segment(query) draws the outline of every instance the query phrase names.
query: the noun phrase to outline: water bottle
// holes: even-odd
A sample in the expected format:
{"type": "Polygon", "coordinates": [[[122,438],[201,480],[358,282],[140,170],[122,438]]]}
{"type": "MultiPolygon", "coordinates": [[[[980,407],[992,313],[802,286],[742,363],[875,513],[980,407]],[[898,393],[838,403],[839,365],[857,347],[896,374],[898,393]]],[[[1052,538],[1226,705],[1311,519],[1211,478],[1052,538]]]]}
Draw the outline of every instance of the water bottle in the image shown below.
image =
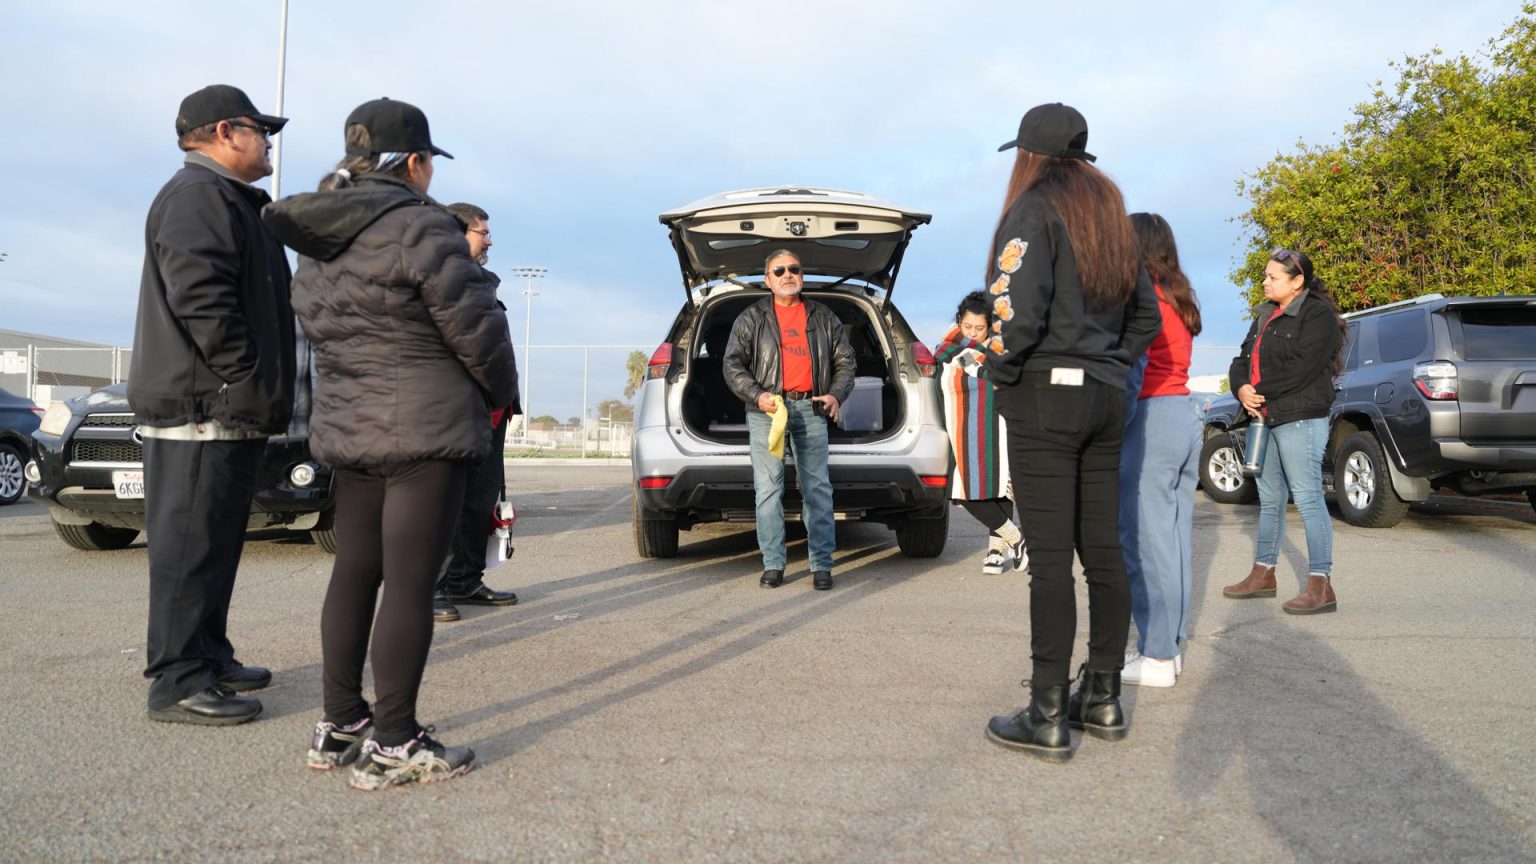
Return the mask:
{"type": "Polygon", "coordinates": [[[1244,474],[1251,476],[1257,476],[1262,473],[1266,447],[1268,440],[1268,430],[1262,415],[1251,418],[1245,441],[1245,461],[1242,467],[1244,474]]]}

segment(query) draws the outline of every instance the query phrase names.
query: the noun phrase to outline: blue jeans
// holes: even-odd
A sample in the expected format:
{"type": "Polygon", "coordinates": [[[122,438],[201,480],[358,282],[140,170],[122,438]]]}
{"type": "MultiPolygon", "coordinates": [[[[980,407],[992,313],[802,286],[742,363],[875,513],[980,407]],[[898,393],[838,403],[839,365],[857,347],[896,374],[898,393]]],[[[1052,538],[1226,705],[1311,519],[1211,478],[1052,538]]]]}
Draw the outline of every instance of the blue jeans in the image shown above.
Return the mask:
{"type": "MultiPolygon", "coordinates": [[[[785,402],[789,413],[785,439],[785,457],[794,456],[797,483],[802,497],[802,520],[807,530],[811,571],[831,571],[835,545],[835,529],[832,488],[828,470],[828,436],[826,419],[814,412],[810,399],[785,402]]],[[[786,563],[784,507],[785,463],[769,454],[768,445],[771,417],[757,411],[747,411],[756,506],[756,531],[765,570],[784,570],[786,563]]]]}
{"type": "Polygon", "coordinates": [[[1131,594],[1131,612],[1138,631],[1137,650],[1147,657],[1169,661],[1179,653],[1178,642],[1187,638],[1187,621],[1192,585],[1192,520],[1202,425],[1192,396],[1172,395],[1139,400],[1128,422],[1121,457],[1120,482],[1120,535],[1131,594]]]}
{"type": "Polygon", "coordinates": [[[1316,418],[1283,424],[1270,429],[1262,471],[1257,480],[1260,502],[1260,513],[1255,550],[1255,562],[1267,566],[1276,565],[1285,525],[1285,511],[1288,491],[1302,518],[1307,540],[1308,572],[1326,576],[1331,572],[1333,535],[1330,516],[1326,509],[1321,472],[1323,455],[1328,433],[1326,418],[1316,418]]]}

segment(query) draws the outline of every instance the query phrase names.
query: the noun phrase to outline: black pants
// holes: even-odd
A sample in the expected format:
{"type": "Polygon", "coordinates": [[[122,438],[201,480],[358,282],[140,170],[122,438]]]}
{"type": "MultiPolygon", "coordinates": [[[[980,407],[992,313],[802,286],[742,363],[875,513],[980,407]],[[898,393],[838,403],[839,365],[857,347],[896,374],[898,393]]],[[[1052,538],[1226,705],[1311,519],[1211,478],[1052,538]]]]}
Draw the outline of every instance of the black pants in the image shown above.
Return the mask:
{"type": "Polygon", "coordinates": [[[484,576],[485,554],[493,508],[505,485],[504,447],[507,424],[505,418],[493,430],[492,449],[489,454],[471,465],[452,543],[451,554],[437,585],[438,592],[452,596],[463,596],[473,593],[480,585],[484,576]]]}
{"type": "Polygon", "coordinates": [[[1010,470],[1030,558],[1030,612],[1034,685],[1049,687],[1065,684],[1070,679],[1071,651],[1076,629],[1076,609],[1073,584],[1073,552],[1081,558],[1088,587],[1090,625],[1088,667],[1107,672],[1122,668],[1130,618],[1130,595],[1118,533],[1118,479],[1126,397],[1123,390],[1086,378],[1080,386],[1052,385],[1049,373],[1027,373],[1018,385],[997,390],[998,409],[1007,422],[1010,470]]]}
{"type": "Polygon", "coordinates": [[[226,634],[228,612],[265,439],[195,442],[145,438],[144,442],[146,527],[150,576],[146,677],[152,679],[148,700],[149,709],[164,708],[215,684],[219,669],[235,661],[235,651],[226,634]]]}
{"type": "Polygon", "coordinates": [[[1007,523],[1012,515],[1013,502],[1006,498],[994,499],[957,499],[962,508],[986,527],[992,536],[997,536],[997,531],[1007,523]]]}
{"type": "Polygon", "coordinates": [[[323,687],[326,719],[349,724],[370,714],[362,694],[362,675],[372,630],[376,736],[382,745],[398,746],[417,734],[416,700],[432,637],[432,593],[463,495],[467,466],[464,462],[426,461],[378,468],[337,470],[336,529],[338,549],[322,613],[323,687]]]}

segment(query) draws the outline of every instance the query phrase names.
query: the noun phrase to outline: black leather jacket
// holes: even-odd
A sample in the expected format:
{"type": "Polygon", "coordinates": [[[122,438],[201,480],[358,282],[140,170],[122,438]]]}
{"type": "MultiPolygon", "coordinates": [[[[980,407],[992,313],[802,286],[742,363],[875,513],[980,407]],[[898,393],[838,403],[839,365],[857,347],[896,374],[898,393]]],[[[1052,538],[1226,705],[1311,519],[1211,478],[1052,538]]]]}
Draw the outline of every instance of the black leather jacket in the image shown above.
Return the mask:
{"type": "MultiPolygon", "coordinates": [[[[747,405],[748,410],[757,411],[757,399],[763,392],[782,394],[782,358],[778,324],[773,308],[774,298],[768,296],[744,310],[734,323],[723,358],[724,378],[731,391],[747,405]]],[[[808,341],[810,350],[814,384],[813,395],[831,395],[844,405],[854,388],[855,359],[841,322],[826,306],[805,299],[808,341]]]]}

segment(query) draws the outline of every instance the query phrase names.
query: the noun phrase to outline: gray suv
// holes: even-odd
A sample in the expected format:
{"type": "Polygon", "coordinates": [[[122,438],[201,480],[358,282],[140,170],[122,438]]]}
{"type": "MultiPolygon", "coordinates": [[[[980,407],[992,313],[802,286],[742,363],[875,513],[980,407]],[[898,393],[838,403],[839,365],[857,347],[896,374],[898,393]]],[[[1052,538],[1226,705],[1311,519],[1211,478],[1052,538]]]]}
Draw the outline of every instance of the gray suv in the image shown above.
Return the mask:
{"type": "MultiPolygon", "coordinates": [[[[767,252],[783,247],[797,253],[806,272],[804,296],[826,305],[842,322],[856,357],[855,390],[829,434],[829,469],[837,518],[879,522],[893,528],[900,550],[912,557],[940,555],[948,535],[950,455],[933,357],[890,301],[896,277],[912,231],[932,217],[856,193],[813,188],[785,187],[723,193],[661,214],[680,264],[685,297],[675,321],[649,361],[647,378],[637,397],[633,446],[633,536],[641,557],[671,557],[678,553],[679,532],[706,522],[755,520],[755,501],[744,406],[725,385],[720,361],[732,325],[742,311],[765,295],[762,270],[767,252]]],[[[786,482],[785,510],[792,518],[798,514],[798,489],[786,482]]],[[[793,478],[792,456],[786,476],[793,478]]]]}
{"type": "MultiPolygon", "coordinates": [[[[1536,506],[1536,297],[1447,297],[1430,295],[1344,315],[1349,327],[1344,370],[1336,379],[1324,469],[1344,522],[1363,527],[1389,527],[1400,522],[1412,502],[1427,500],[1434,489],[1449,489],[1467,495],[1522,493],[1536,506]]],[[[1239,470],[1246,419],[1231,396],[1212,402],[1206,413],[1206,442],[1201,461],[1202,482],[1210,498],[1239,504],[1256,499],[1253,481],[1239,470]]]]}

